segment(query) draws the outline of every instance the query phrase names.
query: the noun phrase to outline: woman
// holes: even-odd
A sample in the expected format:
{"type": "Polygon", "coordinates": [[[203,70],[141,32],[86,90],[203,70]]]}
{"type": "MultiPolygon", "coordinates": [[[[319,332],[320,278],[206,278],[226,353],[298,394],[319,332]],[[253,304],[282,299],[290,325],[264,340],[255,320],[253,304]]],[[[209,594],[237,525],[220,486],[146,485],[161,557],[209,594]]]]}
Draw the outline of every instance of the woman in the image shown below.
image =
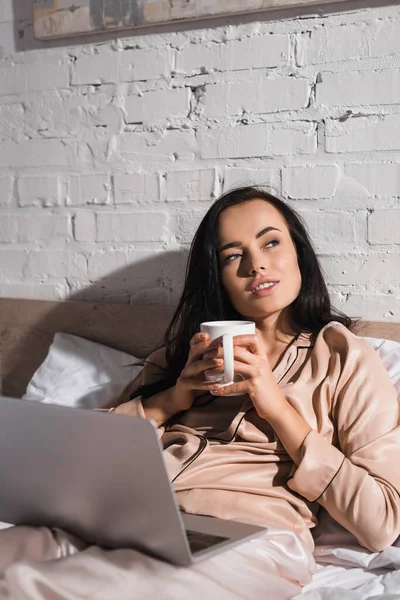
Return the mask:
{"type": "Polygon", "coordinates": [[[400,445],[399,408],[395,390],[378,356],[367,343],[350,333],[351,319],[331,310],[327,290],[314,252],[299,217],[284,203],[257,188],[236,189],[216,201],[204,218],[193,241],[182,297],[165,337],[165,347],[154,353],[146,362],[140,376],[127,387],[111,411],[156,420],[165,449],[164,458],[181,507],[187,511],[267,525],[267,535],[182,571],[131,550],[106,551],[94,546],[85,549],[85,544],[58,530],[16,527],[0,532],[0,590],[10,598],[83,598],[126,598],[132,589],[137,597],[152,597],[160,591],[164,600],[190,595],[195,600],[208,596],[228,599],[266,596],[282,600],[293,597],[311,579],[313,540],[310,530],[315,526],[320,505],[370,550],[382,550],[399,536],[400,445]],[[256,321],[256,335],[235,337],[235,371],[242,379],[227,388],[205,380],[204,374],[223,372],[222,349],[199,331],[202,321],[240,319],[256,321]],[[37,561],[34,566],[12,565],[26,558],[37,561]],[[62,561],[39,562],[64,557],[62,561]]]}
{"type": "Polygon", "coordinates": [[[306,232],[297,214],[280,200],[257,188],[249,187],[228,192],[213,204],[200,225],[192,245],[182,297],[165,337],[165,347],[149,357],[141,374],[125,390],[114,409],[116,413],[139,415],[157,422],[162,436],[166,463],[180,505],[185,511],[279,527],[296,532],[312,552],[313,540],[310,530],[316,525],[319,506],[323,506],[331,516],[354,535],[361,545],[378,552],[392,544],[400,534],[400,447],[399,408],[396,392],[382,363],[370,346],[351,332],[352,322],[348,317],[331,309],[327,288],[306,232]],[[215,374],[223,371],[222,349],[199,330],[202,321],[240,319],[256,321],[256,336],[235,336],[235,370],[242,380],[226,387],[205,380],[204,373],[215,374]],[[243,395],[225,397],[235,391],[243,395]]]}

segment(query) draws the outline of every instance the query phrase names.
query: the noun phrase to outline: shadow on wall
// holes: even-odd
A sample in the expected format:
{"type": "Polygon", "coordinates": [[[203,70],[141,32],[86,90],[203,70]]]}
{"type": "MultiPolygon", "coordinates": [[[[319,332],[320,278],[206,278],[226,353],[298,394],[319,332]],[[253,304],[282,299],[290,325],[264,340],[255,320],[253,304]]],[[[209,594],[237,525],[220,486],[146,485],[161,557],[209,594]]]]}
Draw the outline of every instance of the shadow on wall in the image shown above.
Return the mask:
{"type": "MultiPolygon", "coordinates": [[[[183,284],[188,254],[188,250],[183,249],[179,251],[162,251],[142,260],[132,263],[121,269],[115,270],[76,291],[69,294],[68,300],[93,302],[124,303],[139,305],[152,305],[175,306],[179,299],[183,284]]],[[[107,252],[104,256],[104,261],[107,265],[107,252]]],[[[97,268],[102,268],[100,263],[97,268]]]]}
{"type": "Polygon", "coordinates": [[[67,302],[23,301],[9,300],[6,322],[0,314],[0,328],[6,353],[3,365],[3,390],[6,395],[21,398],[32,375],[44,360],[54,336],[57,331],[80,336],[139,357],[145,357],[162,344],[164,333],[170,321],[181,292],[187,258],[187,251],[175,252],[164,252],[114,271],[69,295],[66,300],[80,302],[74,306],[67,302]]]}
{"type": "Polygon", "coordinates": [[[172,23],[133,28],[125,30],[116,30],[95,34],[53,39],[44,42],[34,39],[32,19],[32,0],[13,0],[14,26],[15,45],[17,52],[51,48],[67,47],[87,44],[104,43],[119,38],[140,36],[156,34],[161,35],[170,33],[187,32],[210,27],[235,26],[260,21],[267,22],[287,19],[306,18],[369,8],[375,8],[399,4],[398,0],[349,0],[345,2],[334,2],[318,6],[273,9],[239,15],[212,17],[204,19],[177,21],[172,23]]]}

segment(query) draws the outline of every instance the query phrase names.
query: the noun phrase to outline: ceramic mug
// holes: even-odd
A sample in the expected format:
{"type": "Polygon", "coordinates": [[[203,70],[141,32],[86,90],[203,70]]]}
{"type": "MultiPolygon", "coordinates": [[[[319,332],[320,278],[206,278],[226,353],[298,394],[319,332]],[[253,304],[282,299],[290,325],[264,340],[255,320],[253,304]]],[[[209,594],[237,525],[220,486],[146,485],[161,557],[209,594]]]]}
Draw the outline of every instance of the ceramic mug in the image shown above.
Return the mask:
{"type": "MultiPolygon", "coordinates": [[[[234,354],[233,337],[239,335],[255,335],[255,323],[251,321],[228,321],[212,321],[200,323],[200,331],[209,334],[211,341],[221,338],[223,348],[224,374],[212,376],[205,374],[206,380],[227,385],[233,384],[235,380],[234,365],[234,354]]],[[[228,395],[240,395],[236,393],[228,395]]]]}

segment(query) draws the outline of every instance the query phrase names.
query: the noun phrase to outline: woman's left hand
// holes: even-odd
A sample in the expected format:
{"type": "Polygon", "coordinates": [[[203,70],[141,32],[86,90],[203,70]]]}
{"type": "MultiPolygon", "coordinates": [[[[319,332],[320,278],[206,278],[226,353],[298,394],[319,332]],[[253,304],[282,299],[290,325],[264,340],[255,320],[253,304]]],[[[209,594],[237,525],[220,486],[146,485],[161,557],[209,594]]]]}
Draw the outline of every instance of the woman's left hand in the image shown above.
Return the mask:
{"type": "MultiPolygon", "coordinates": [[[[221,384],[219,388],[212,390],[213,395],[223,396],[235,393],[248,394],[252,401],[259,416],[267,420],[273,418],[288,404],[280,390],[275,379],[266,353],[263,348],[257,335],[242,335],[233,337],[234,351],[234,369],[235,375],[240,375],[244,379],[229,385],[221,384]]],[[[213,357],[223,358],[223,348],[220,346],[208,352],[206,357],[215,358],[213,357]]],[[[209,371],[211,375],[223,373],[223,366],[209,371]]]]}

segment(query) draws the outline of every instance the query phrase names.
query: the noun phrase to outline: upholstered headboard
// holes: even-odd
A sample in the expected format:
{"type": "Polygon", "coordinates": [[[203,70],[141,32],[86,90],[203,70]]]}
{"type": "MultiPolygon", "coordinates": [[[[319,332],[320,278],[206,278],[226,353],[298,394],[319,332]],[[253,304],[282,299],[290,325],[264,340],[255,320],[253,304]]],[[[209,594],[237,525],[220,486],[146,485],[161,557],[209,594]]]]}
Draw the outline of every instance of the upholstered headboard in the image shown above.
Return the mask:
{"type": "MultiPolygon", "coordinates": [[[[163,335],[173,313],[173,307],[123,305],[121,304],[99,304],[71,301],[50,301],[0,298],[1,368],[2,372],[3,394],[19,397],[25,392],[26,386],[33,373],[43,361],[56,332],[64,332],[83,337],[124,351],[139,357],[145,357],[162,341],[163,335]]],[[[360,321],[357,331],[358,335],[390,339],[400,341],[400,323],[360,321]]]]}

